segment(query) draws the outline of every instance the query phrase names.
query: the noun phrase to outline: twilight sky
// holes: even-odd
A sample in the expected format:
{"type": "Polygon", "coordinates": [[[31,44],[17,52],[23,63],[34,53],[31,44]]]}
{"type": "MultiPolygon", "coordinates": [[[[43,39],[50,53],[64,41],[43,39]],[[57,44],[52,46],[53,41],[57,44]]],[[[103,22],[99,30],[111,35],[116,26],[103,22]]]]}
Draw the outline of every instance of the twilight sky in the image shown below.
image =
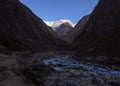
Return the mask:
{"type": "Polygon", "coordinates": [[[19,0],[26,5],[39,17],[43,20],[48,21],[54,21],[62,19],[67,19],[73,22],[73,23],[77,23],[83,16],[90,14],[93,10],[94,8],[97,4],[99,0],[19,0]]]}

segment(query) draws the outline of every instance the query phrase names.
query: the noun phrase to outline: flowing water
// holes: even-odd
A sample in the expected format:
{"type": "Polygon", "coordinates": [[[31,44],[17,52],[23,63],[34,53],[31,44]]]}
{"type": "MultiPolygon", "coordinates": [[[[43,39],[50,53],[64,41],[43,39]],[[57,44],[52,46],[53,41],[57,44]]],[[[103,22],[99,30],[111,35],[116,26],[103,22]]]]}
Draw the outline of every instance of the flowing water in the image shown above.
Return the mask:
{"type": "Polygon", "coordinates": [[[47,85],[45,86],[120,86],[120,71],[110,70],[110,68],[98,67],[97,67],[93,65],[88,65],[86,62],[86,64],[78,62],[77,61],[70,58],[70,55],[56,55],[56,56],[46,59],[43,61],[45,65],[52,67],[57,73],[51,75],[47,77],[47,82],[46,80],[47,85]]]}

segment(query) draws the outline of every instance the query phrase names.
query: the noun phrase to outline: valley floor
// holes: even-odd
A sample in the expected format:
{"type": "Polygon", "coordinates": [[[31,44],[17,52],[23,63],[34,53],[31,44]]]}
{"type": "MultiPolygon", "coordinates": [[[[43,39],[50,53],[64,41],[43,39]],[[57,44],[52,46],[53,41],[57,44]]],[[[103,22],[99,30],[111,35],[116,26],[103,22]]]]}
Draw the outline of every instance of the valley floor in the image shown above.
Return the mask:
{"type": "Polygon", "coordinates": [[[62,53],[52,52],[43,52],[45,53],[40,53],[32,55],[31,55],[27,53],[15,53],[12,55],[4,55],[0,54],[0,86],[120,86],[120,70],[114,70],[109,67],[96,65],[78,61],[74,60],[76,59],[70,58],[74,55],[71,53],[66,53],[60,52],[62,53]]]}

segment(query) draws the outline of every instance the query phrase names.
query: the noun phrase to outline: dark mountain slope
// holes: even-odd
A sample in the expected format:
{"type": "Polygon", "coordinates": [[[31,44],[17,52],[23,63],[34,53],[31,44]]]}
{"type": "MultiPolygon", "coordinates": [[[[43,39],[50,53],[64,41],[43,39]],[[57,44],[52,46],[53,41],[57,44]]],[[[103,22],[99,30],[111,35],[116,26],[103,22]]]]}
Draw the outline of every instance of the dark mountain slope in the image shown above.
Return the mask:
{"type": "Polygon", "coordinates": [[[77,23],[73,29],[69,31],[69,32],[65,38],[66,41],[71,43],[78,35],[84,31],[84,28],[89,19],[89,15],[85,16],[77,23]]]}
{"type": "Polygon", "coordinates": [[[53,29],[50,29],[46,24],[45,25],[41,19],[34,15],[32,11],[17,0],[0,0],[0,44],[10,49],[14,50],[18,49],[17,50],[23,49],[27,50],[31,49],[38,50],[51,49],[49,48],[54,49],[54,48],[64,46],[64,45],[63,41],[59,40],[58,38],[53,36],[53,34],[49,31],[53,29]]]}
{"type": "Polygon", "coordinates": [[[55,29],[55,32],[60,36],[61,36],[62,39],[66,39],[65,38],[69,32],[69,31],[73,29],[72,25],[66,22],[67,23],[64,23],[59,26],[55,29]]]}
{"type": "Polygon", "coordinates": [[[120,16],[119,18],[120,12],[120,0],[100,0],[98,4],[95,8],[90,17],[88,22],[84,28],[84,32],[80,33],[74,40],[72,43],[72,47],[76,50],[81,52],[81,54],[99,55],[103,55],[116,56],[114,55],[120,56],[120,16]]]}

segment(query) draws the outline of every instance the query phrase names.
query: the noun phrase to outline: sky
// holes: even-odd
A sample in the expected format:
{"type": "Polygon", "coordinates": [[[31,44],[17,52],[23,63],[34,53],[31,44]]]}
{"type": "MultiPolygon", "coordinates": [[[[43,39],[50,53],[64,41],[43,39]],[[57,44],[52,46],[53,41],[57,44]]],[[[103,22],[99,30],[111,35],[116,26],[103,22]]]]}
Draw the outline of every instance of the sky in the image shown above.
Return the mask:
{"type": "Polygon", "coordinates": [[[67,19],[73,22],[73,23],[77,23],[82,17],[91,13],[97,4],[99,0],[20,0],[23,4],[27,5],[35,14],[43,20],[46,21],[55,21],[63,19],[67,19]]]}

